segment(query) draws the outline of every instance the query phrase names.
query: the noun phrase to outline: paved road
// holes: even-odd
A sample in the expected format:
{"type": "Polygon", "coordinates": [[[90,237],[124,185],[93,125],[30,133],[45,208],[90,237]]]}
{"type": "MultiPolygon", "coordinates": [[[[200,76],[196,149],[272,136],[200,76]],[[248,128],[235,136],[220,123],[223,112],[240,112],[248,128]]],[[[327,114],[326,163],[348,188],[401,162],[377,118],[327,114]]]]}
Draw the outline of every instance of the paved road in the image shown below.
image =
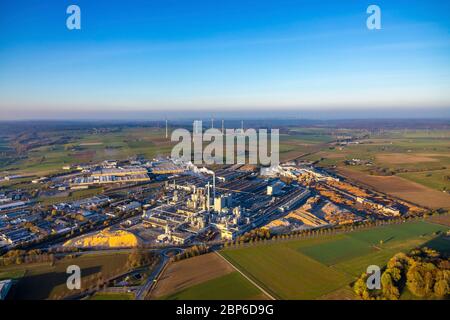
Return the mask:
{"type": "Polygon", "coordinates": [[[274,297],[264,289],[251,279],[240,270],[237,268],[230,262],[216,251],[213,252],[216,254],[228,263],[229,265],[243,276],[251,283],[266,295],[269,299],[274,300],[276,300],[276,298],[274,297]]]}
{"type": "Polygon", "coordinates": [[[161,251],[161,261],[151,274],[147,279],[145,283],[136,292],[136,300],[144,300],[151,290],[156,282],[160,275],[170,258],[171,257],[167,254],[172,251],[176,251],[180,252],[184,250],[180,248],[169,248],[161,251]]]}

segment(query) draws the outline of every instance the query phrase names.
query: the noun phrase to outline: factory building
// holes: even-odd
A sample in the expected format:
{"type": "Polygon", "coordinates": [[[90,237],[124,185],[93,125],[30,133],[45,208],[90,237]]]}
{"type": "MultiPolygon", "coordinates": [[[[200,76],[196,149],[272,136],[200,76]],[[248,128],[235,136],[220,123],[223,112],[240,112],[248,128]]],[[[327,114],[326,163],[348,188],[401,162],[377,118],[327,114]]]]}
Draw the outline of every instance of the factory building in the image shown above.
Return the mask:
{"type": "Polygon", "coordinates": [[[284,183],[280,181],[277,181],[271,185],[267,186],[267,195],[274,196],[274,195],[278,195],[281,193],[284,186],[284,183]]]}
{"type": "Polygon", "coordinates": [[[216,197],[214,200],[214,211],[220,213],[226,208],[231,208],[233,203],[232,195],[228,193],[229,194],[224,194],[216,197]]]}

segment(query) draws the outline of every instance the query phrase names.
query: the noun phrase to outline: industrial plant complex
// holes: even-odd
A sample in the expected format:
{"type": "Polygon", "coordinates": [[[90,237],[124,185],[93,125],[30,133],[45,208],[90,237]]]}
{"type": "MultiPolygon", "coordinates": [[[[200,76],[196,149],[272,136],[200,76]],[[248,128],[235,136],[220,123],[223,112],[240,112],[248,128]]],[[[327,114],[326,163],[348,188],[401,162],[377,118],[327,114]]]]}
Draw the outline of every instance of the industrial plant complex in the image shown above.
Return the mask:
{"type": "MultiPolygon", "coordinates": [[[[43,177],[37,183],[50,185],[50,193],[57,198],[59,194],[65,194],[69,190],[87,189],[101,185],[109,186],[103,193],[92,197],[66,202],[54,203],[50,208],[50,218],[44,207],[35,203],[31,197],[25,193],[2,194],[2,203],[0,207],[0,239],[3,247],[11,248],[41,241],[51,236],[66,236],[77,234],[80,229],[88,225],[95,231],[99,225],[112,226],[112,230],[125,230],[139,238],[139,243],[160,245],[169,244],[179,244],[184,245],[212,240],[217,241],[234,240],[252,229],[261,228],[278,233],[352,223],[369,219],[384,219],[420,209],[405,202],[392,199],[341,180],[337,177],[309,165],[288,163],[269,168],[258,169],[247,165],[230,165],[214,170],[196,166],[191,163],[167,158],[153,160],[125,161],[106,161],[88,167],[81,165],[68,173],[50,178],[43,177]],[[152,183],[158,183],[158,188],[147,188],[152,183]],[[123,190],[129,190],[124,196],[123,190]],[[121,217],[127,217],[116,223],[121,217]]],[[[84,241],[70,241],[70,245],[83,245],[84,241]]],[[[123,246],[127,243],[118,241],[123,246]]]]}

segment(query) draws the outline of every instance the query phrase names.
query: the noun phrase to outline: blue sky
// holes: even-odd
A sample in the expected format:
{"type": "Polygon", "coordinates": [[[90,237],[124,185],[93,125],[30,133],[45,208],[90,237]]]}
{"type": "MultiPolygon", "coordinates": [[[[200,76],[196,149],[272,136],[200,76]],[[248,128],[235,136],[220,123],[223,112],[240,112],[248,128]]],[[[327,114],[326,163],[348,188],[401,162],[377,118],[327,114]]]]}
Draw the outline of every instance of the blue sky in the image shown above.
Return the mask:
{"type": "Polygon", "coordinates": [[[205,110],[209,112],[267,110],[309,110],[329,112],[352,109],[360,111],[379,109],[408,113],[413,110],[439,109],[448,114],[450,103],[450,2],[433,0],[409,1],[392,0],[384,1],[343,0],[338,1],[292,0],[251,1],[165,0],[106,1],[102,0],[1,0],[0,5],[0,118],[25,118],[83,116],[90,112],[143,111],[174,111],[205,110]],[[72,3],[81,7],[82,30],[69,31],[66,27],[66,9],[72,3]],[[367,8],[371,4],[379,5],[382,11],[382,30],[371,31],[366,28],[367,8]]]}

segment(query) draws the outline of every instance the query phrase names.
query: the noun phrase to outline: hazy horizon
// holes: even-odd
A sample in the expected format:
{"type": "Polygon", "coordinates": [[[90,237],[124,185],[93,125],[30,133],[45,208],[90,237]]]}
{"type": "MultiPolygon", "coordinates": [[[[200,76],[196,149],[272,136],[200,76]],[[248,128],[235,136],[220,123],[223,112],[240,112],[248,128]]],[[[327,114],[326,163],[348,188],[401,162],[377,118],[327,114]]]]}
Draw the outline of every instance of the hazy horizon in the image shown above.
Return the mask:
{"type": "Polygon", "coordinates": [[[47,120],[52,121],[99,121],[103,120],[108,121],[144,121],[177,120],[208,119],[214,118],[217,120],[223,119],[236,120],[306,120],[331,120],[398,119],[429,119],[450,120],[450,108],[421,108],[406,110],[396,110],[380,108],[367,110],[362,109],[320,110],[285,110],[279,109],[275,111],[264,110],[260,110],[256,113],[252,110],[207,111],[203,110],[186,110],[150,111],[132,110],[125,111],[109,110],[84,112],[70,111],[50,111],[46,112],[42,110],[36,113],[25,112],[11,116],[6,113],[0,111],[0,118],[4,121],[43,121],[47,120]]]}
{"type": "Polygon", "coordinates": [[[450,3],[441,1],[392,1],[380,0],[375,3],[381,8],[382,30],[369,30],[366,25],[368,2],[353,0],[343,2],[333,1],[281,0],[245,1],[232,0],[213,4],[209,1],[145,1],[121,2],[80,0],[76,3],[81,9],[81,30],[68,30],[66,25],[68,1],[47,1],[5,0],[0,2],[0,119],[130,119],[157,114],[162,118],[185,114],[203,114],[208,117],[225,111],[246,112],[253,115],[287,113],[301,118],[450,117],[450,23],[446,13],[450,11],[450,3]]]}

